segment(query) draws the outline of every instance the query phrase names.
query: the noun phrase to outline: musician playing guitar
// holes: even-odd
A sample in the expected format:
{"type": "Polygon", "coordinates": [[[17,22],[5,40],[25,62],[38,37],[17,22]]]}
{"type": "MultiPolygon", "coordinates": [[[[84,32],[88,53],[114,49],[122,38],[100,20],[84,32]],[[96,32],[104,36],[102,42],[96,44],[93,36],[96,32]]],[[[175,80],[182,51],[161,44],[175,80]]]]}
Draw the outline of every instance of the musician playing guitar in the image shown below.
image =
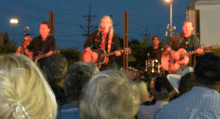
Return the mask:
{"type": "MultiPolygon", "coordinates": [[[[40,25],[40,30],[39,28],[40,34],[41,35],[33,39],[27,49],[25,49],[27,53],[28,51],[28,55],[32,60],[33,58],[34,57],[40,55],[46,54],[46,56],[50,56],[53,52],[51,52],[55,50],[55,42],[56,44],[55,38],[51,35],[49,35],[50,29],[50,25],[46,21],[42,21],[40,25]]],[[[38,59],[38,63],[41,69],[42,69],[43,63],[46,58],[43,58],[39,60],[38,59]]]]}
{"type": "MultiPolygon", "coordinates": [[[[200,42],[199,38],[195,35],[192,34],[193,28],[193,23],[189,21],[185,21],[183,24],[183,33],[180,33],[176,35],[172,38],[170,40],[168,43],[164,44],[164,49],[166,49],[166,52],[165,50],[164,55],[169,54],[171,52],[172,55],[171,55],[174,60],[176,60],[180,58],[180,56],[177,51],[176,53],[175,51],[179,50],[181,48],[185,49],[188,53],[188,51],[196,50],[197,55],[201,55],[203,52],[203,47],[200,48],[200,42]],[[173,54],[172,51],[172,50],[174,50],[173,54]]],[[[192,67],[194,67],[196,63],[195,61],[196,57],[197,56],[193,55],[189,57],[189,61],[188,65],[192,67]]],[[[181,65],[180,69],[176,72],[174,73],[181,74],[183,70],[187,67],[186,64],[187,61],[183,62],[177,62],[181,65]],[[184,64],[183,66],[182,64],[184,64]]],[[[188,57],[187,55],[186,57],[188,57]]],[[[161,62],[163,62],[162,60],[161,62]]]]}
{"type": "Polygon", "coordinates": [[[92,49],[99,49],[103,49],[104,50],[108,53],[110,52],[114,52],[115,55],[109,56],[109,60],[107,64],[102,64],[100,70],[103,70],[107,68],[108,67],[112,67],[112,64],[115,58],[115,56],[120,56],[121,54],[121,52],[120,51],[116,51],[119,49],[120,45],[120,43],[117,36],[114,31],[113,27],[113,23],[111,17],[107,16],[104,16],[101,20],[100,26],[99,29],[90,35],[84,44],[84,49],[82,59],[83,62],[97,62],[92,60],[100,59],[97,57],[100,56],[99,53],[95,52],[93,52],[92,49]],[[93,46],[91,50],[91,48],[90,48],[93,44],[93,46]]]}

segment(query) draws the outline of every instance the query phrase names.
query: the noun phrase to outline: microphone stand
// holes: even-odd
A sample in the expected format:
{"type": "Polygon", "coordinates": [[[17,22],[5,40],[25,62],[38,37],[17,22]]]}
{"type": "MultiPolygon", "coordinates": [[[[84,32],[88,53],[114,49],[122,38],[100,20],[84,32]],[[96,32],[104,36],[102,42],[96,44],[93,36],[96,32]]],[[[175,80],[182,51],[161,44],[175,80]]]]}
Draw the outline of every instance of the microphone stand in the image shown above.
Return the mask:
{"type": "Polygon", "coordinates": [[[171,48],[170,52],[170,56],[169,67],[169,74],[171,74],[171,63],[173,63],[172,50],[171,48]]]}
{"type": "Polygon", "coordinates": [[[26,31],[24,31],[23,35],[23,39],[26,35],[26,31]]]}
{"type": "MultiPolygon", "coordinates": [[[[169,75],[171,72],[171,64],[173,64],[172,50],[171,48],[170,52],[170,56],[169,67],[169,75]]],[[[169,32],[170,31],[172,35],[173,37],[174,31],[175,29],[176,31],[176,27],[172,27],[174,28],[170,28],[169,32]]],[[[172,37],[171,36],[171,38],[172,38],[172,37]]]]}

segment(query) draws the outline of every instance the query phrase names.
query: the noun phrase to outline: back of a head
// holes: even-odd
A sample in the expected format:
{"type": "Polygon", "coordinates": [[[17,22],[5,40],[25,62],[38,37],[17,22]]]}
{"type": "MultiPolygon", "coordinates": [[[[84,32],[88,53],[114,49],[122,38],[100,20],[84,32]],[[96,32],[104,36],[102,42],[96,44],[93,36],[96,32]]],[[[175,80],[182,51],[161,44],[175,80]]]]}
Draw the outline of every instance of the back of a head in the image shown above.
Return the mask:
{"type": "Polygon", "coordinates": [[[180,80],[178,89],[179,93],[179,97],[180,96],[185,93],[191,90],[194,84],[193,85],[194,80],[193,82],[194,78],[194,73],[192,72],[188,73],[186,75],[182,76],[180,80]]]}
{"type": "Polygon", "coordinates": [[[155,82],[155,86],[154,87],[156,95],[156,99],[159,100],[169,99],[171,96],[174,89],[172,85],[170,83],[166,77],[157,77],[155,82]]]}
{"type": "Polygon", "coordinates": [[[76,100],[74,101],[78,101],[79,97],[81,93],[81,91],[83,87],[88,81],[91,77],[100,72],[96,64],[92,62],[85,62],[87,63],[81,62],[76,62],[69,68],[68,73],[66,77],[64,83],[65,81],[65,86],[68,96],[71,101],[76,100]]]}
{"type": "Polygon", "coordinates": [[[195,82],[196,81],[197,81],[205,85],[219,85],[220,83],[220,56],[218,56],[212,53],[207,53],[209,54],[206,54],[202,56],[197,59],[197,63],[194,69],[194,73],[196,76],[195,82]]]}
{"type": "Polygon", "coordinates": [[[55,97],[47,82],[43,76],[41,72],[34,62],[32,61],[27,57],[23,55],[11,54],[13,55],[1,55],[0,58],[0,118],[6,118],[4,119],[13,118],[33,118],[50,119],[54,119],[56,118],[57,110],[57,106],[55,97]]]}
{"type": "Polygon", "coordinates": [[[100,73],[91,78],[88,83],[84,88],[82,94],[79,105],[79,112],[80,118],[85,119],[89,118],[92,119],[117,119],[121,118],[128,119],[134,118],[139,108],[139,106],[141,102],[140,98],[140,94],[138,91],[138,87],[127,77],[125,73],[124,73],[120,71],[108,70],[100,73]]]}
{"type": "Polygon", "coordinates": [[[46,60],[44,62],[43,66],[45,74],[49,83],[54,83],[52,84],[59,83],[63,79],[66,73],[68,68],[68,64],[67,60],[63,55],[59,54],[56,54],[56,53],[46,58],[46,60]]]}
{"type": "Polygon", "coordinates": [[[139,78],[140,79],[135,80],[134,82],[138,87],[139,91],[141,94],[141,101],[143,104],[143,102],[147,101],[149,96],[148,95],[148,90],[146,82],[145,82],[139,78]]]}

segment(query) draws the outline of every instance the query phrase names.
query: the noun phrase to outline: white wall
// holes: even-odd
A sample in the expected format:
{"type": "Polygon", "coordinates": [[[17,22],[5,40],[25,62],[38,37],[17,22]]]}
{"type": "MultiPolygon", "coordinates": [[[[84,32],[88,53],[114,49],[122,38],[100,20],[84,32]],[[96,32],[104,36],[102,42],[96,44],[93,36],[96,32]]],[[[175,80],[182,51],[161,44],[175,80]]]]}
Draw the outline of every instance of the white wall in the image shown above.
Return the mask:
{"type": "Polygon", "coordinates": [[[202,2],[196,2],[195,6],[195,10],[200,10],[200,38],[201,44],[208,45],[218,44],[220,45],[220,12],[220,2],[219,0],[219,4],[215,2],[216,3],[211,3],[211,6],[209,2],[204,2],[200,1],[202,2]]]}

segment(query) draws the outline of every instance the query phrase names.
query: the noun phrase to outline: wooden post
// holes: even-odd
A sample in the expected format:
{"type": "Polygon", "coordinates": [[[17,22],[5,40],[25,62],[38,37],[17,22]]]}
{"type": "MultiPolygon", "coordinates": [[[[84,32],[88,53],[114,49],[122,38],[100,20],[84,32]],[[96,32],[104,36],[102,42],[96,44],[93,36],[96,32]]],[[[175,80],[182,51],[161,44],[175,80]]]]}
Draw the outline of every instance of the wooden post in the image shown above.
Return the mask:
{"type": "MultiPolygon", "coordinates": [[[[128,48],[128,17],[129,13],[130,12],[126,11],[124,13],[124,40],[122,41],[124,41],[123,45],[123,49],[128,48]]],[[[123,53],[123,68],[127,73],[128,69],[128,54],[123,53]]]]}
{"type": "Polygon", "coordinates": [[[50,24],[49,22],[50,26],[50,33],[53,37],[54,35],[54,11],[50,11],[50,24]]]}

